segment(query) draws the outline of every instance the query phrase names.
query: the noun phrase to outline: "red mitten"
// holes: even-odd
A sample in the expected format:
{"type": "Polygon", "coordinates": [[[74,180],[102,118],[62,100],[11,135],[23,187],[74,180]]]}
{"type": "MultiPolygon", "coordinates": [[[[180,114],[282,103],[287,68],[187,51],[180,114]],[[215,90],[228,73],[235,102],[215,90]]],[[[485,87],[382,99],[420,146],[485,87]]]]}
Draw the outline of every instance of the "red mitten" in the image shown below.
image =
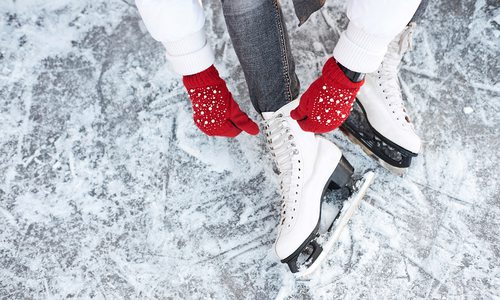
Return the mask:
{"type": "Polygon", "coordinates": [[[199,73],[193,75],[183,76],[183,82],[191,100],[194,114],[193,117],[196,125],[201,131],[210,136],[216,136],[235,137],[243,130],[252,135],[256,135],[259,131],[258,125],[249,118],[245,113],[241,111],[238,105],[234,100],[223,79],[221,79],[216,68],[212,65],[211,67],[199,73]]]}
{"type": "Polygon", "coordinates": [[[291,112],[291,117],[296,120],[303,130],[316,133],[325,133],[333,130],[337,128],[346,120],[349,115],[358,92],[364,81],[354,83],[347,78],[334,59],[330,58],[324,65],[321,76],[315,80],[302,96],[298,107],[291,112]]]}

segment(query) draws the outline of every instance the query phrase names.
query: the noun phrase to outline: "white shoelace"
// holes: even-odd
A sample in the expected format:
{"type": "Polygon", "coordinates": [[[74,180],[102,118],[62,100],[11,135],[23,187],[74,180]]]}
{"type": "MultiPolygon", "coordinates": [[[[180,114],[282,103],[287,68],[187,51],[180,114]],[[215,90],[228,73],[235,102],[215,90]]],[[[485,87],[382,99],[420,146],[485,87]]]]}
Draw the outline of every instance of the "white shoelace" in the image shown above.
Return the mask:
{"type": "Polygon", "coordinates": [[[399,41],[395,40],[389,44],[388,50],[383,62],[377,74],[379,83],[382,87],[386,103],[391,111],[395,114],[396,119],[404,126],[412,126],[401,98],[401,92],[399,82],[397,77],[399,65],[405,52],[412,47],[412,37],[416,23],[410,23],[400,36],[399,41]]]}
{"type": "MultiPolygon", "coordinates": [[[[278,169],[279,172],[280,186],[282,197],[280,225],[283,225],[286,219],[286,214],[287,208],[295,205],[296,201],[293,197],[291,188],[296,186],[295,178],[292,179],[292,172],[294,167],[295,161],[293,157],[299,153],[293,141],[294,137],[290,131],[288,123],[289,121],[280,114],[265,122],[265,131],[268,145],[278,169]]],[[[293,216],[293,211],[288,214],[293,216]]]]}

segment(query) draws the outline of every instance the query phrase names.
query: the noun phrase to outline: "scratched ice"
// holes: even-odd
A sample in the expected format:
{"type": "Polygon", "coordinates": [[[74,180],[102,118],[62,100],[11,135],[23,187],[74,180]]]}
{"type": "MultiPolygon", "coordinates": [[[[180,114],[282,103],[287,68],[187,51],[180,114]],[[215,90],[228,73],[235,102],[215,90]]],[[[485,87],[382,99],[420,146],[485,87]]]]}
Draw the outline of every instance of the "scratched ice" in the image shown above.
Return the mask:
{"type": "MultiPolygon", "coordinates": [[[[406,177],[397,177],[383,170],[337,132],[326,136],[336,142],[359,172],[374,168],[378,175],[361,206],[322,269],[310,282],[296,283],[271,252],[278,220],[278,184],[262,138],[244,135],[232,140],[205,137],[192,123],[190,105],[178,77],[167,68],[162,47],[146,33],[132,0],[92,1],[3,0],[0,6],[0,299],[240,299],[405,299],[409,298],[492,299],[500,297],[499,181],[498,177],[500,108],[499,63],[500,12],[496,1],[432,1],[425,20],[419,24],[412,52],[407,55],[400,76],[409,111],[426,146],[406,177]]],[[[288,0],[283,3],[301,84],[305,88],[318,74],[346,23],[343,2],[332,1],[299,29],[288,0]]],[[[242,107],[258,120],[250,105],[244,79],[224,25],[218,1],[206,3],[208,35],[217,55],[216,63],[242,107]]]]}

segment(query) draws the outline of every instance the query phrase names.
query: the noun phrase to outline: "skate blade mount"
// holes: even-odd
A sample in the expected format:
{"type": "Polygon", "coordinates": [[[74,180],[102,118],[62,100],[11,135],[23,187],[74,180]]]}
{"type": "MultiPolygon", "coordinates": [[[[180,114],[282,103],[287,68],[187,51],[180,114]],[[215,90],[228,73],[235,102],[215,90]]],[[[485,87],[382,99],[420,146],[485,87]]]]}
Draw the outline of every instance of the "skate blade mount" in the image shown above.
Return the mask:
{"type": "Polygon", "coordinates": [[[369,171],[363,175],[361,179],[354,183],[354,191],[350,198],[345,203],[340,214],[335,220],[333,226],[334,230],[319,237],[326,241],[324,244],[318,243],[317,238],[314,240],[314,244],[322,249],[316,256],[312,255],[307,259],[307,263],[297,270],[299,271],[294,274],[297,280],[308,280],[310,275],[314,273],[326,258],[331,249],[334,247],[340,236],[344,228],[352,216],[359,206],[366,192],[373,181],[375,176],[374,171],[369,171]]]}
{"type": "Polygon", "coordinates": [[[375,130],[368,121],[366,113],[360,102],[356,100],[354,108],[349,117],[340,127],[341,131],[354,143],[360,146],[365,153],[376,160],[382,166],[392,172],[399,175],[403,175],[411,164],[412,158],[418,155],[409,151],[388,140],[375,130]]]}
{"type": "Polygon", "coordinates": [[[320,212],[319,218],[315,228],[311,233],[291,255],[281,261],[282,263],[286,263],[289,267],[291,272],[295,273],[299,272],[299,269],[304,267],[306,268],[314,263],[323,250],[322,246],[316,241],[320,236],[319,231],[321,220],[324,193],[329,189],[339,189],[346,187],[352,192],[352,176],[354,169],[344,156],[341,156],[340,160],[331,176],[324,187],[321,195],[320,212]]]}
{"type": "Polygon", "coordinates": [[[405,174],[407,172],[408,168],[402,168],[396,167],[386,162],[382,159],[376,155],[363,143],[359,140],[350,132],[341,128],[341,131],[347,136],[349,140],[357,145],[370,157],[376,161],[384,168],[397,175],[401,176],[405,174]]]}

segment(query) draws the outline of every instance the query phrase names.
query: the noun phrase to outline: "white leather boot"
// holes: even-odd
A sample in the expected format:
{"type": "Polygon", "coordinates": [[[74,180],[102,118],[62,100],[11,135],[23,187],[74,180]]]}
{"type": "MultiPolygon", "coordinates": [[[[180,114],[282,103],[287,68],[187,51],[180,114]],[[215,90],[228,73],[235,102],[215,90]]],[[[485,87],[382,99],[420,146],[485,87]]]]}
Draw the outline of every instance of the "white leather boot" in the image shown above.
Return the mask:
{"type": "Polygon", "coordinates": [[[376,72],[366,75],[365,83],[361,88],[357,96],[357,101],[350,116],[341,128],[349,137],[362,146],[364,150],[373,156],[387,168],[397,173],[401,173],[410,166],[412,157],[417,156],[421,148],[421,141],[416,133],[404,106],[398,78],[398,69],[403,56],[411,46],[412,36],[416,23],[412,23],[389,44],[388,50],[379,68],[376,72]]]}
{"type": "Polygon", "coordinates": [[[316,241],[320,219],[322,196],[331,182],[336,189],[342,187],[350,182],[353,169],[343,156],[339,148],[329,141],[312,133],[303,131],[296,122],[290,116],[290,111],[297,107],[299,100],[295,100],[275,112],[266,112],[262,114],[265,120],[265,131],[268,145],[279,172],[282,199],[281,216],[278,229],[278,235],[274,248],[277,255],[283,263],[287,263],[293,273],[300,269],[301,265],[310,266],[322,251],[321,246],[316,241]],[[303,262],[297,260],[304,251],[308,252],[303,262]]]}

